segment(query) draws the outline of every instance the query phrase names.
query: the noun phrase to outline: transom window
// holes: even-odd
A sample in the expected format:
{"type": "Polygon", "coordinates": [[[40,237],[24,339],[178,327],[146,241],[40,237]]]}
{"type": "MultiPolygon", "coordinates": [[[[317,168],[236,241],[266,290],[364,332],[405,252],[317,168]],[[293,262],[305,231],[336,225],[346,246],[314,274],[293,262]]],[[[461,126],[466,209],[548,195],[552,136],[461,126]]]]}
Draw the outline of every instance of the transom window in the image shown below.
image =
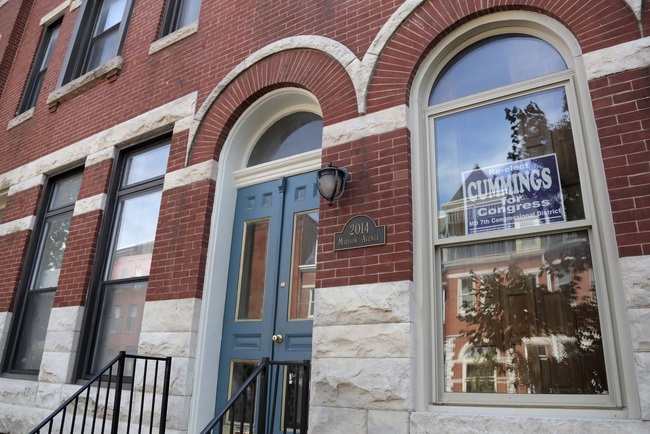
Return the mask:
{"type": "Polygon", "coordinates": [[[439,326],[443,342],[438,342],[438,398],[442,402],[508,403],[508,395],[517,394],[519,403],[527,402],[546,405],[612,405],[604,355],[608,344],[600,321],[606,290],[594,271],[600,262],[593,254],[595,242],[589,199],[584,191],[589,178],[581,159],[580,117],[576,107],[571,70],[555,47],[541,39],[523,34],[507,34],[486,38],[460,51],[442,68],[429,94],[428,135],[434,161],[434,192],[437,217],[433,220],[438,282],[437,300],[442,304],[439,326]],[[490,350],[468,362],[464,349],[468,347],[490,350]],[[582,395],[579,402],[569,395],[582,395]],[[537,398],[543,394],[554,399],[537,398]]]}
{"type": "Polygon", "coordinates": [[[323,121],[319,115],[309,112],[296,112],[283,117],[269,127],[261,136],[253,149],[248,161],[248,167],[272,161],[321,148],[323,129],[323,121]]]}

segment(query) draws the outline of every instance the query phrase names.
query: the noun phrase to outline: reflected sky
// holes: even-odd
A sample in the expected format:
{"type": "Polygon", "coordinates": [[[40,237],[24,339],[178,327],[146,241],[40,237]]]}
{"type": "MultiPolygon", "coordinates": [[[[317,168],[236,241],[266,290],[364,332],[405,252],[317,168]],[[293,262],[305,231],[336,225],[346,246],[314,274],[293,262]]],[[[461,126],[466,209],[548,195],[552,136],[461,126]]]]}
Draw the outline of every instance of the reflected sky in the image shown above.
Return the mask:
{"type": "Polygon", "coordinates": [[[462,186],[462,173],[473,169],[477,166],[484,167],[507,163],[508,154],[512,149],[512,125],[506,118],[505,108],[511,109],[516,106],[523,109],[532,102],[538,105],[545,115],[549,126],[558,123],[565,115],[565,94],[564,87],[539,92],[473,109],[436,118],[434,122],[434,137],[435,141],[438,199],[438,210],[442,204],[449,202],[462,186]]]}

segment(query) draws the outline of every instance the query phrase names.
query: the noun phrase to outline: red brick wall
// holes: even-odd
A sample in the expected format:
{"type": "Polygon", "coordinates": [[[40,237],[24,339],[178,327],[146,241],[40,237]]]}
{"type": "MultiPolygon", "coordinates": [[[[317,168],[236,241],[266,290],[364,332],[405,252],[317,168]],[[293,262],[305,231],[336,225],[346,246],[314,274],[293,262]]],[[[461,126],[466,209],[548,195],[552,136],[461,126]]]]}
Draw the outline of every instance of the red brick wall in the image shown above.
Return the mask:
{"type": "Polygon", "coordinates": [[[215,181],[207,180],[190,185],[164,191],[161,204],[161,208],[154,249],[149,283],[147,291],[147,301],[201,297],[204,279],[213,200],[215,192],[215,181]]]}
{"type": "Polygon", "coordinates": [[[590,86],[602,152],[620,256],[650,255],[650,70],[645,68],[612,75],[591,81],[590,86]]]}
{"type": "MultiPolygon", "coordinates": [[[[95,262],[95,257],[100,229],[104,214],[103,210],[96,210],[86,213],[77,215],[72,218],[57,289],[54,302],[54,307],[75,306],[84,305],[89,289],[90,280],[95,262]]],[[[78,199],[83,199],[108,192],[113,160],[108,159],[85,168],[82,178],[78,199]]]]}
{"type": "Polygon", "coordinates": [[[0,39],[0,98],[2,97],[6,82],[10,72],[24,32],[32,5],[35,0],[21,0],[19,1],[12,1],[5,4],[0,12],[0,29],[2,29],[2,39],[0,39]]]}
{"type": "Polygon", "coordinates": [[[320,204],[317,287],[331,287],[347,285],[408,280],[412,280],[413,256],[410,153],[410,137],[407,129],[388,133],[369,137],[335,147],[324,149],[323,161],[331,162],[336,166],[349,168],[350,176],[344,195],[330,207],[324,201],[320,204]],[[379,226],[386,226],[386,245],[334,252],[334,234],[340,232],[351,217],[362,214],[372,217],[379,226]]]}
{"type": "MultiPolygon", "coordinates": [[[[33,231],[28,229],[0,237],[0,284],[0,312],[11,311],[13,306],[20,281],[30,239],[33,231]]],[[[8,196],[3,221],[7,222],[36,215],[43,187],[41,185],[8,196]]]]}
{"type": "MultiPolygon", "coordinates": [[[[8,131],[3,127],[14,117],[40,38],[39,18],[60,4],[60,0],[35,0],[23,38],[12,46],[20,47],[0,100],[0,174],[6,172],[196,90],[201,104],[228,73],[249,55],[272,42],[294,35],[318,35],[338,40],[361,59],[382,26],[402,2],[393,0],[326,1],[310,0],[203,2],[198,33],[149,56],[149,45],[157,39],[164,2],[149,0],[135,0],[133,14],[123,51],[125,66],[116,82],[103,82],[62,103],[53,114],[46,109],[45,100],[56,84],[79,10],[66,13],[34,117],[8,131]]],[[[406,129],[325,149],[323,161],[350,168],[351,176],[346,195],[332,207],[321,206],[319,287],[412,279],[412,242],[410,140],[406,129]],[[332,238],[351,216],[365,213],[386,227],[387,245],[333,253],[332,238]]],[[[636,39],[650,28],[647,12],[641,27],[630,10],[622,0],[531,0],[525,3],[513,0],[427,1],[398,29],[380,57],[369,88],[368,113],[407,103],[413,74],[428,51],[448,32],[473,18],[496,11],[518,9],[541,12],[562,22],[575,34],[585,52],[636,39]]],[[[614,208],[621,256],[649,253],[647,173],[647,138],[640,137],[647,129],[647,77],[631,72],[592,82],[592,89],[614,208]],[[611,113],[633,100],[641,114],[611,113]],[[626,127],[611,127],[612,116],[626,127]],[[620,86],[632,87],[626,97],[620,86]]],[[[234,122],[253,101],[272,89],[289,85],[308,89],[316,95],[322,107],[326,126],[357,116],[356,96],[349,77],[337,61],[314,50],[292,50],[268,57],[240,74],[221,94],[205,118],[189,157],[192,164],[217,158],[234,122]]],[[[148,294],[149,300],[201,296],[214,188],[210,180],[164,192],[148,294]]],[[[101,212],[74,217],[67,249],[80,252],[65,257],[61,293],[57,295],[56,306],[83,304],[94,257],[101,212]]],[[[0,309],[10,309],[20,269],[28,233],[0,237],[0,254],[8,272],[1,276],[0,309]]],[[[36,214],[39,192],[31,190],[10,196],[3,221],[36,214]]],[[[110,169],[101,162],[85,172],[80,199],[107,191],[110,169]]],[[[186,132],[174,135],[169,171],[184,167],[186,132]]],[[[14,10],[16,0],[2,7],[0,23],[4,23],[5,12],[14,10]]]]}

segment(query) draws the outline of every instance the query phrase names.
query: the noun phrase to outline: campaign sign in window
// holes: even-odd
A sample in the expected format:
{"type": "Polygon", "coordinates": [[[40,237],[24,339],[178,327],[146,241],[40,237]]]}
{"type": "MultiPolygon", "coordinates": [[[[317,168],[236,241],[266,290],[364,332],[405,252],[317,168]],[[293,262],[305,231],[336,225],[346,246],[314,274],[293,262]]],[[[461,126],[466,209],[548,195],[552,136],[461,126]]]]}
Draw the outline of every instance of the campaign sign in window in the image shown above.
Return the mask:
{"type": "Polygon", "coordinates": [[[556,155],[556,153],[462,172],[466,229],[466,234],[471,234],[520,227],[533,226],[566,221],[565,212],[556,155]]]}

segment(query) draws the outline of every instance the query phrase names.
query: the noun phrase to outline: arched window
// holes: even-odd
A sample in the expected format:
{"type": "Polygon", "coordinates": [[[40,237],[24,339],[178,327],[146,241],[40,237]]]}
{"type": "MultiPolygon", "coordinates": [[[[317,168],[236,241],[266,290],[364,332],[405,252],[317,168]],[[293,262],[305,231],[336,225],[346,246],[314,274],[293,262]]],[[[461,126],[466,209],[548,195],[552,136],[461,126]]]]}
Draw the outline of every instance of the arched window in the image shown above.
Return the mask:
{"type": "Polygon", "coordinates": [[[517,404],[548,406],[614,407],[621,404],[618,397],[615,358],[608,356],[614,349],[608,290],[596,208],[593,201],[592,176],[585,151],[583,118],[576,87],[576,74],[568,48],[558,49],[536,31],[498,31],[492,26],[483,38],[475,31],[455,46],[431,55],[426,82],[431,83],[419,98],[426,104],[426,162],[421,165],[428,174],[430,204],[424,226],[431,228],[430,269],[435,313],[433,353],[434,401],[454,404],[512,404],[515,394],[517,404]],[[468,370],[463,348],[470,346],[501,357],[482,357],[482,364],[473,363],[468,370]],[[489,360],[490,384],[484,372],[489,360]]]}
{"type": "Polygon", "coordinates": [[[255,145],[249,158],[247,166],[249,167],[321,148],[323,127],[322,118],[317,114],[309,112],[295,112],[280,119],[271,125],[262,135],[255,145]]]}

